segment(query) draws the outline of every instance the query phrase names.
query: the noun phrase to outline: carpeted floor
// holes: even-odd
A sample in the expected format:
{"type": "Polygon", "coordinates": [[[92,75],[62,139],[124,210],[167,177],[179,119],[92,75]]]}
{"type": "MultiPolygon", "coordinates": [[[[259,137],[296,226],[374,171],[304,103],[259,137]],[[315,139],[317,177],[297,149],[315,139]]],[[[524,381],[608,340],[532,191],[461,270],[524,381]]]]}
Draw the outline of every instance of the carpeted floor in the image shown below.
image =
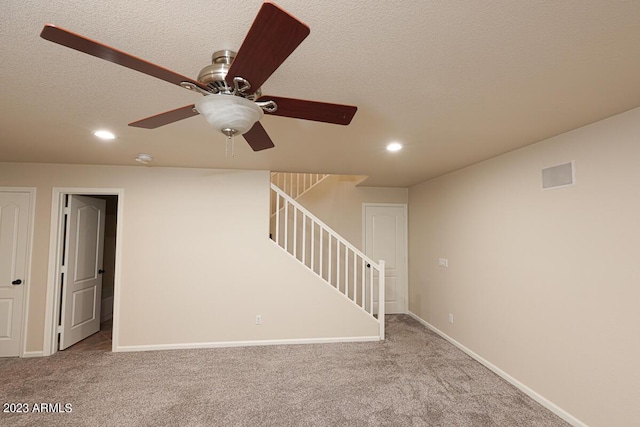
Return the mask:
{"type": "Polygon", "coordinates": [[[0,360],[0,398],[4,410],[9,409],[7,403],[28,404],[29,413],[15,414],[0,412],[0,426],[377,426],[566,426],[566,423],[462,352],[409,317],[387,316],[387,340],[383,343],[360,343],[278,346],[122,353],[99,351],[68,351],[46,358],[0,360]],[[39,409],[70,411],[59,413],[33,413],[34,405],[39,409]]]}

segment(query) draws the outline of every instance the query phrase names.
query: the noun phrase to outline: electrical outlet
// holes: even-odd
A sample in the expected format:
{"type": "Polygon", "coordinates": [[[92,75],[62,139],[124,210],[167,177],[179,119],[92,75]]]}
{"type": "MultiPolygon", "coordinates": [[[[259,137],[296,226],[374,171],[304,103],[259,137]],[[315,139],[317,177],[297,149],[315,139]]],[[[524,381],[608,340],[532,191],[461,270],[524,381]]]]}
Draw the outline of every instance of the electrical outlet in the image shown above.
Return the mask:
{"type": "Polygon", "coordinates": [[[452,323],[453,325],[454,321],[454,317],[452,313],[449,313],[448,317],[449,321],[449,323],[452,323]]]}
{"type": "Polygon", "coordinates": [[[448,259],[443,258],[439,258],[438,262],[440,267],[443,267],[448,268],[448,259]]]}
{"type": "Polygon", "coordinates": [[[256,325],[261,325],[262,323],[261,315],[256,315],[255,322],[256,325]]]}

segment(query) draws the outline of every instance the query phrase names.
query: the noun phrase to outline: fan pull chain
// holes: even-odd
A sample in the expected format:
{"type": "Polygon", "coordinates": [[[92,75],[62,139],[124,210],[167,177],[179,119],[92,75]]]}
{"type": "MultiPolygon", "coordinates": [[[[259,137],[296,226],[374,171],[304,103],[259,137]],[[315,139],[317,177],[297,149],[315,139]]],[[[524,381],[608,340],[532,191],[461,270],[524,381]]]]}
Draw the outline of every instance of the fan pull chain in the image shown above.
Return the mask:
{"type": "Polygon", "coordinates": [[[231,157],[235,157],[235,139],[234,135],[230,135],[226,137],[225,150],[225,158],[229,158],[229,143],[231,143],[231,157]]]}

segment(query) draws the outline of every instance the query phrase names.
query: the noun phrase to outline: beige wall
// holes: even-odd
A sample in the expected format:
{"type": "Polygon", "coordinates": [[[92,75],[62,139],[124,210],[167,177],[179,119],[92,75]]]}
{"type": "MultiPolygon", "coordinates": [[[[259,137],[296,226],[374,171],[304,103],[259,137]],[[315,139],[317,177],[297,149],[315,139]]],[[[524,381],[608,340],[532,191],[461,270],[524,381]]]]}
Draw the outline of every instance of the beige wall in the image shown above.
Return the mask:
{"type": "Polygon", "coordinates": [[[357,187],[356,185],[363,179],[359,176],[331,175],[307,193],[301,196],[298,200],[302,205],[359,249],[363,251],[362,220],[362,203],[387,203],[406,204],[408,200],[408,188],[357,187]]]}
{"type": "Polygon", "coordinates": [[[239,171],[196,169],[20,164],[0,163],[0,186],[37,187],[33,260],[31,272],[27,351],[41,351],[43,346],[50,230],[52,187],[122,188],[125,192],[118,205],[122,209],[121,280],[116,286],[116,299],[120,299],[119,345],[123,347],[154,346],[189,343],[367,336],[377,336],[377,321],[356,310],[333,289],[302,268],[268,239],[269,203],[269,173],[265,171],[239,171]],[[263,325],[255,326],[256,314],[262,315],[263,325]]]}
{"type": "Polygon", "coordinates": [[[589,426],[636,426],[640,417],[640,187],[640,108],[409,188],[410,269],[410,310],[426,321],[589,426]],[[541,191],[541,168],[575,160],[576,186],[560,189],[541,191]],[[449,258],[449,268],[438,267],[438,257],[449,258]],[[453,312],[455,323],[448,323],[447,314],[453,312]]]}

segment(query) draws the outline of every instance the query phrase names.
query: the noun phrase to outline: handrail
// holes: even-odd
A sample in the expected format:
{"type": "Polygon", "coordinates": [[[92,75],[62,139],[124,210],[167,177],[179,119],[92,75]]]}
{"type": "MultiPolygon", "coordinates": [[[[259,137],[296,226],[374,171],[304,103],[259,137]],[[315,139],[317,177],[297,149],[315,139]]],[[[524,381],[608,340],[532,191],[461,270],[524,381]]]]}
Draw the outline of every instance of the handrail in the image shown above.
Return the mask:
{"type": "Polygon", "coordinates": [[[274,242],[325,281],[353,303],[373,317],[377,314],[380,339],[384,339],[385,266],[383,260],[376,262],[341,236],[275,184],[271,183],[273,210],[271,229],[274,242]],[[377,291],[378,307],[375,311],[375,282],[379,285],[377,291]]]}

